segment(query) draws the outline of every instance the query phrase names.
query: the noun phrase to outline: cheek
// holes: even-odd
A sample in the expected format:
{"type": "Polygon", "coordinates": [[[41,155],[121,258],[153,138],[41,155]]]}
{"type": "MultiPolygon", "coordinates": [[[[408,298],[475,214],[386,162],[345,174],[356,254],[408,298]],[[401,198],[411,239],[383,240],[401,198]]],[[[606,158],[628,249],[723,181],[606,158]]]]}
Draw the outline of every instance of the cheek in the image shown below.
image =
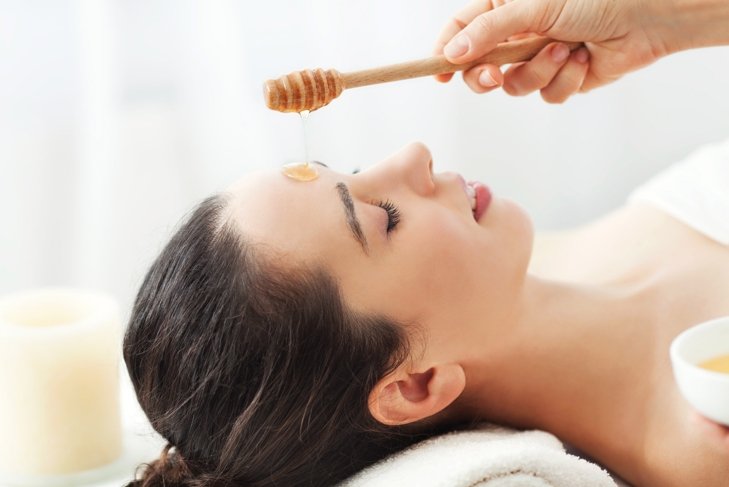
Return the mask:
{"type": "Polygon", "coordinates": [[[437,213],[431,218],[424,219],[413,222],[414,229],[410,237],[412,241],[408,244],[410,248],[417,251],[422,258],[436,262],[442,260],[456,266],[466,265],[478,258],[488,243],[485,232],[459,216],[454,216],[452,211],[437,213]]]}
{"type": "Polygon", "coordinates": [[[412,223],[416,226],[411,236],[412,240],[407,245],[411,254],[410,262],[414,270],[419,269],[417,286],[431,298],[441,297],[450,300],[457,296],[464,296],[476,284],[478,269],[486,265],[483,256],[486,252],[484,239],[479,237],[477,228],[449,213],[444,216],[412,223]]]}
{"type": "Polygon", "coordinates": [[[473,273],[472,263],[474,254],[478,254],[473,229],[469,232],[467,225],[450,214],[437,218],[432,217],[425,219],[412,219],[392,236],[390,249],[373,261],[369,261],[361,266],[350,266],[344,280],[344,289],[348,291],[348,301],[358,309],[380,312],[403,322],[421,322],[446,307],[459,306],[459,299],[465,298],[474,284],[467,273],[469,269],[473,273]]]}
{"type": "Polygon", "coordinates": [[[508,297],[523,280],[531,252],[532,235],[531,222],[521,208],[510,203],[499,211],[498,219],[492,221],[490,227],[480,227],[455,216],[450,212],[431,214],[431,218],[413,222],[414,227],[406,246],[412,250],[411,266],[422,270],[417,287],[428,293],[429,301],[438,306],[463,305],[473,296],[495,304],[508,297]]]}

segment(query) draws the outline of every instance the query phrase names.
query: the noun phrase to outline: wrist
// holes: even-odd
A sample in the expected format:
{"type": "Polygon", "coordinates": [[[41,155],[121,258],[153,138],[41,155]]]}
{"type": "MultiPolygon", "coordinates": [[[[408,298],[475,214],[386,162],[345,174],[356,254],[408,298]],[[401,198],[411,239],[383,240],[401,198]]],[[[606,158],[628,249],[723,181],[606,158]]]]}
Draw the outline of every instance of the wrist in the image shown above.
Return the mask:
{"type": "Polygon", "coordinates": [[[657,11],[657,34],[663,44],[666,54],[684,50],[702,47],[725,45],[729,44],[729,0],[660,0],[652,2],[659,5],[657,11]]]}

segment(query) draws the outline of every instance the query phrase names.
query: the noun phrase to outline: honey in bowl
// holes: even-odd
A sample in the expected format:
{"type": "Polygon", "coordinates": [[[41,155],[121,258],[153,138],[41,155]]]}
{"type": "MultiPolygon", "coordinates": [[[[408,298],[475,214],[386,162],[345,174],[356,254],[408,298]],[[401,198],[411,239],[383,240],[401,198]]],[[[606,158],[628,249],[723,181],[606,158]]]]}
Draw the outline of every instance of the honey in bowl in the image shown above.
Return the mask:
{"type": "Polygon", "coordinates": [[[729,354],[719,356],[703,362],[698,365],[701,367],[713,371],[718,372],[725,373],[729,374],[729,354]]]}

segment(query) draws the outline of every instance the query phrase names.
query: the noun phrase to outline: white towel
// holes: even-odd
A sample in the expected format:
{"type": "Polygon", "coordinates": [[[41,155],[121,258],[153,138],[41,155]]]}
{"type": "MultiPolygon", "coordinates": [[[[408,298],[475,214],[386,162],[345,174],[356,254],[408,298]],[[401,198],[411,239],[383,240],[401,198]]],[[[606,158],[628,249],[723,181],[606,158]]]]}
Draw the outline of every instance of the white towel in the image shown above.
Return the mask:
{"type": "Polygon", "coordinates": [[[722,244],[729,245],[729,183],[729,139],[723,142],[704,146],[696,150],[683,160],[669,167],[633,191],[627,201],[641,201],[646,202],[666,212],[689,226],[722,244]]]}
{"type": "Polygon", "coordinates": [[[554,435],[541,431],[518,431],[492,425],[485,425],[477,429],[454,432],[428,439],[390,457],[364,470],[341,485],[347,487],[531,487],[617,487],[615,483],[607,472],[594,464],[565,452],[563,445],[554,435]]]}

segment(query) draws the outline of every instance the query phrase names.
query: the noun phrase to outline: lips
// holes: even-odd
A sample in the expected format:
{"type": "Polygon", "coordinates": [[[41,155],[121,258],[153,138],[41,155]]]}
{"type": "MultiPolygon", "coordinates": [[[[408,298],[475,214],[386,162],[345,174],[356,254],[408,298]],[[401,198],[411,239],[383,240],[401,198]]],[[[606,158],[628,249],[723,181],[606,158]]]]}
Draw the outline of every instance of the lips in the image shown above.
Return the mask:
{"type": "Polygon", "coordinates": [[[472,190],[475,194],[475,203],[472,202],[472,208],[474,219],[478,222],[490,204],[492,197],[490,189],[485,185],[477,181],[468,181],[467,186],[473,189],[472,190]]]}

